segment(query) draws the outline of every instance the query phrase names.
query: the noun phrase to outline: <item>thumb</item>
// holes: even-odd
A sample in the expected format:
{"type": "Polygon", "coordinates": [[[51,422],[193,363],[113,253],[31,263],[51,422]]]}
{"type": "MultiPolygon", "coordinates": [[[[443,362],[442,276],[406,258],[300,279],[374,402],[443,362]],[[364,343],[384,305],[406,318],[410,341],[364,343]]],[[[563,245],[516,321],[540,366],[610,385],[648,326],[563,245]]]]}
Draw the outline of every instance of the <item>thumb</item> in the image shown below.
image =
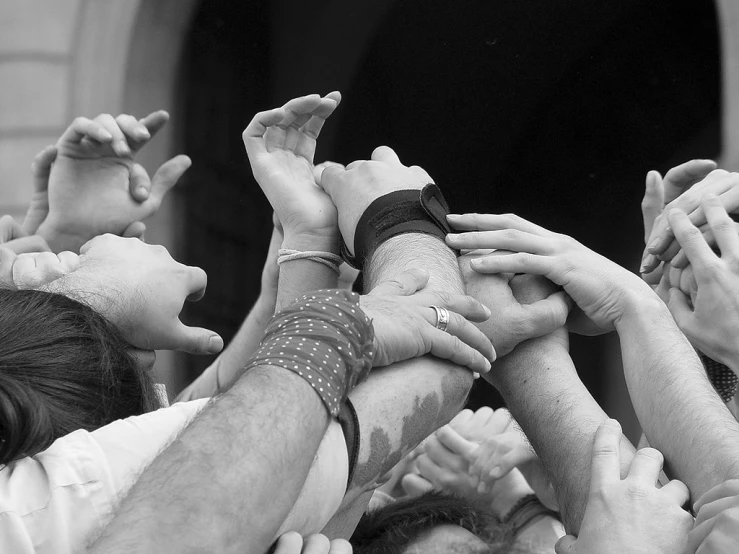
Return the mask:
{"type": "Polygon", "coordinates": [[[400,159],[399,158],[393,149],[387,146],[378,146],[373,152],[371,156],[371,160],[375,161],[379,161],[401,165],[400,159]]]}
{"type": "Polygon", "coordinates": [[[687,296],[679,289],[675,288],[671,288],[669,291],[668,307],[679,328],[685,332],[685,329],[690,326],[693,313],[688,302],[687,296]]]}
{"type": "Polygon", "coordinates": [[[167,192],[172,188],[191,165],[191,159],[185,155],[179,155],[162,164],[153,176],[150,196],[150,200],[153,201],[155,208],[158,208],[167,192]]]}
{"type": "Polygon", "coordinates": [[[575,554],[576,551],[575,546],[576,542],[576,538],[572,535],[566,535],[561,538],[558,541],[555,545],[555,550],[556,554],[575,554]]]}
{"type": "Polygon", "coordinates": [[[323,174],[326,169],[333,168],[338,171],[342,171],[346,168],[343,165],[336,162],[326,161],[317,165],[313,166],[313,171],[314,179],[316,183],[321,184],[323,174]]]}
{"type": "Polygon", "coordinates": [[[146,230],[146,226],[143,222],[137,221],[130,224],[123,232],[121,236],[125,238],[136,238],[143,241],[144,234],[146,230]]]}
{"type": "Polygon", "coordinates": [[[224,341],[219,335],[205,328],[193,327],[188,327],[180,322],[178,326],[177,337],[177,345],[176,349],[193,354],[200,354],[202,355],[219,353],[224,348],[224,341]]]}
{"type": "Polygon", "coordinates": [[[559,291],[543,299],[530,304],[521,305],[521,311],[525,318],[532,322],[532,328],[529,334],[532,338],[546,335],[564,326],[565,325],[570,311],[570,307],[567,300],[567,294],[563,291],[559,291]]]}
{"type": "Polygon", "coordinates": [[[391,279],[382,282],[370,291],[369,295],[409,296],[422,289],[427,285],[430,275],[426,269],[414,268],[402,272],[396,275],[391,279]]]}

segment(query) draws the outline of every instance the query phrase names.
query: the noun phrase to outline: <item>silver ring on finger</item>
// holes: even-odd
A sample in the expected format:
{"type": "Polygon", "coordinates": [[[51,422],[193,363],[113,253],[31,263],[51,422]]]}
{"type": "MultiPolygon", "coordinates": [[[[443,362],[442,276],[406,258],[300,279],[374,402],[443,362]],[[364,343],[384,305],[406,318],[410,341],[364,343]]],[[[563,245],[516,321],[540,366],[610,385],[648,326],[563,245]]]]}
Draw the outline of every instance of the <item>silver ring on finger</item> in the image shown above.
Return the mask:
{"type": "Polygon", "coordinates": [[[436,322],[435,327],[440,330],[446,332],[448,327],[450,317],[449,312],[446,308],[435,306],[429,306],[435,311],[436,315],[436,322]]]}

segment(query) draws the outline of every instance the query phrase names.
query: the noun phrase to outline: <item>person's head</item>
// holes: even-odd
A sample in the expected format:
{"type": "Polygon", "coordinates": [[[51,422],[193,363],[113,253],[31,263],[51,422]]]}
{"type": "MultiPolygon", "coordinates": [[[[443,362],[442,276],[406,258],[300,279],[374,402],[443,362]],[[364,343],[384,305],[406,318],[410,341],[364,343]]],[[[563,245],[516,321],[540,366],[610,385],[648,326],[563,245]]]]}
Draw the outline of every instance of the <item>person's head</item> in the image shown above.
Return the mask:
{"type": "Polygon", "coordinates": [[[146,369],[137,364],[129,346],[112,324],[89,307],[62,295],[32,290],[15,291],[0,289],[0,464],[41,452],[58,438],[78,429],[93,430],[116,420],[156,409],[159,405],[153,382],[146,369]]]}
{"type": "Polygon", "coordinates": [[[492,511],[462,498],[436,491],[432,491],[417,497],[406,498],[365,514],[360,521],[351,539],[355,554],[385,554],[448,553],[460,552],[478,554],[498,554],[515,552],[511,533],[495,516],[492,511]]]}

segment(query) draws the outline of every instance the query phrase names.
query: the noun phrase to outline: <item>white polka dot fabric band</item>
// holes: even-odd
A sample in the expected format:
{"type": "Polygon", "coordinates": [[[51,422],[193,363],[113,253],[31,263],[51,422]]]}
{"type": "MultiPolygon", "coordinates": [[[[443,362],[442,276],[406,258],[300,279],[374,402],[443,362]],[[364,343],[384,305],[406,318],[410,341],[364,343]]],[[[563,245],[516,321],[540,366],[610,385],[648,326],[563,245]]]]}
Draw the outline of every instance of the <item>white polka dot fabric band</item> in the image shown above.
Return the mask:
{"type": "Polygon", "coordinates": [[[731,369],[724,365],[701,353],[699,353],[704,366],[710,381],[722,400],[726,403],[732,400],[736,393],[739,382],[739,378],[735,375],[731,369]]]}
{"type": "Polygon", "coordinates": [[[320,396],[331,415],[335,417],[351,389],[368,375],[374,356],[374,334],[371,322],[359,307],[359,295],[346,290],[324,290],[305,295],[275,315],[267,327],[261,346],[247,366],[247,370],[258,365],[269,365],[285,368],[301,376],[320,396]]]}

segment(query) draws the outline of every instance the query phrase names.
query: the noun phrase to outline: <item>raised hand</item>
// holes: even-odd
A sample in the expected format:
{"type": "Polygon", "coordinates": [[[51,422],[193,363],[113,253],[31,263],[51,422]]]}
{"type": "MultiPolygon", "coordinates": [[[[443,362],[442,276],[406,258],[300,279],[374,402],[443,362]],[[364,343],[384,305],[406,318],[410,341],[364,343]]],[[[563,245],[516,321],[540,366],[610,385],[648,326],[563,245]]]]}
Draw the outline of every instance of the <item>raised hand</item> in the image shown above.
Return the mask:
{"type": "Polygon", "coordinates": [[[354,254],[354,235],[360,218],[368,206],[376,199],[390,192],[409,189],[421,189],[433,181],[426,171],[417,166],[404,166],[394,151],[386,146],[380,146],[373,151],[370,160],[361,160],[352,162],[344,168],[337,165],[326,167],[320,177],[320,185],[330,196],[338,211],[338,224],[344,241],[352,254],[354,254]]]}
{"type": "Polygon", "coordinates": [[[106,234],[95,238],[81,248],[77,269],[47,284],[43,289],[69,296],[86,303],[116,326],[130,345],[143,350],[182,350],[197,354],[215,354],[223,348],[223,339],[210,330],[185,326],[178,318],[185,300],[199,300],[204,293],[207,280],[204,270],[177,263],[162,246],[148,245],[139,240],[106,234]]]}
{"type": "Polygon", "coordinates": [[[338,233],[336,208],[328,195],[317,185],[314,175],[314,158],[317,139],[326,120],[337,107],[341,99],[340,93],[332,92],[322,98],[315,94],[292,99],[282,107],[259,113],[251,121],[243,133],[242,137],[254,176],[273,208],[283,228],[286,240],[295,246],[292,242],[297,237],[305,237],[307,250],[317,250],[309,246],[317,239],[335,244],[333,250],[338,251],[338,233]]]}
{"type": "MultiPolygon", "coordinates": [[[[476,251],[460,256],[458,260],[467,293],[488,307],[495,316],[477,325],[479,329],[488,337],[493,344],[499,358],[509,353],[521,342],[528,339],[545,335],[565,325],[569,312],[568,296],[563,292],[556,292],[556,287],[550,284],[548,297],[530,304],[520,303],[510,285],[513,274],[482,274],[472,269],[472,261],[486,255],[496,256],[505,254],[487,251],[476,251]]],[[[539,278],[541,282],[546,282],[544,278],[539,278]]]]}
{"type": "Polygon", "coordinates": [[[709,193],[701,199],[701,208],[707,219],[720,250],[720,255],[716,254],[686,214],[677,209],[669,210],[668,220],[677,240],[687,255],[694,277],[695,289],[690,282],[688,286],[693,294],[688,296],[679,288],[671,288],[668,306],[679,327],[699,350],[735,370],[739,369],[739,347],[736,339],[739,334],[739,237],[734,228],[734,224],[719,198],[709,193]]]}
{"type": "MultiPolygon", "coordinates": [[[[49,176],[48,189],[48,216],[38,227],[37,232],[46,239],[55,251],[67,250],[78,251],[82,244],[94,237],[106,233],[128,236],[141,236],[145,228],[142,221],[156,212],[166,194],[190,166],[190,159],[186,156],[178,156],[164,163],[151,178],[140,164],[135,163],[134,156],[165,124],[169,117],[165,111],[157,111],[140,120],[124,114],[115,118],[105,113],[92,120],[77,117],[56,144],[57,155],[49,176]]],[[[43,187],[39,179],[35,195],[36,201],[29,227],[39,219],[43,209],[43,187]]]]}
{"type": "Polygon", "coordinates": [[[471,232],[447,235],[447,243],[454,248],[464,249],[487,248],[508,250],[516,253],[508,255],[486,256],[471,260],[471,266],[474,271],[487,274],[524,273],[544,276],[556,284],[562,287],[592,323],[579,325],[579,329],[571,328],[575,332],[590,334],[611,331],[629,305],[655,293],[637,276],[584,246],[569,236],[554,233],[514,215],[468,214],[449,216],[449,223],[457,229],[471,232]]]}
{"type": "Polygon", "coordinates": [[[739,480],[730,480],[716,486],[702,495],[694,505],[696,516],[694,527],[688,535],[686,554],[721,554],[739,551],[739,480]]]}
{"type": "Polygon", "coordinates": [[[486,373],[491,368],[491,361],[495,359],[495,352],[489,340],[467,320],[482,321],[490,317],[490,310],[469,296],[422,291],[429,279],[429,274],[422,270],[409,270],[396,276],[394,280],[380,283],[367,295],[361,296],[360,305],[373,322],[376,346],[373,366],[379,367],[428,354],[450,360],[479,373],[486,373]],[[436,311],[429,306],[436,306],[449,309],[449,320],[446,332],[436,328],[436,311]]]}
{"type": "Polygon", "coordinates": [[[632,462],[627,476],[623,481],[620,477],[620,452],[621,426],[614,420],[606,420],[594,435],[589,498],[578,538],[568,534],[556,544],[556,554],[619,554],[623,553],[672,554],[683,552],[687,535],[693,523],[693,518],[680,507],[688,500],[689,494],[687,487],[680,481],[673,480],[660,489],[655,486],[663,465],[663,457],[659,451],[649,448],[639,450],[632,462]]]}
{"type": "Polygon", "coordinates": [[[677,208],[688,214],[692,223],[699,227],[706,223],[705,215],[700,206],[700,200],[703,195],[709,193],[718,195],[727,212],[731,213],[739,209],[739,174],[727,172],[723,170],[713,170],[706,177],[665,206],[665,210],[655,221],[647,247],[648,254],[643,261],[642,272],[650,272],[659,265],[660,261],[671,261],[678,253],[680,248],[674,237],[673,231],[670,227],[666,212],[670,209],[677,208]]]}

